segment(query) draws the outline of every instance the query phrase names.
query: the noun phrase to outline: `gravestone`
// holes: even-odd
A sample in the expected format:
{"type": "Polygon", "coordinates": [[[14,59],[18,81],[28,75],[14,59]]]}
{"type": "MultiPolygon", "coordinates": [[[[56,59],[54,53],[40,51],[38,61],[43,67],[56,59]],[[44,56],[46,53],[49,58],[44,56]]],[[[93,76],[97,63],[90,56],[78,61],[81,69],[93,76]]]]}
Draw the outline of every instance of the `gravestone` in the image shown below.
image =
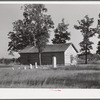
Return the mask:
{"type": "Polygon", "coordinates": [[[32,69],[32,64],[30,64],[29,69],[32,69]]]}
{"type": "Polygon", "coordinates": [[[14,67],[12,67],[12,70],[14,70],[14,67]]]}
{"type": "Polygon", "coordinates": [[[57,57],[53,56],[53,63],[52,64],[55,69],[57,67],[56,62],[56,58],[57,57]]]}
{"type": "Polygon", "coordinates": [[[26,66],[24,66],[24,70],[26,70],[26,66]]]}
{"type": "Polygon", "coordinates": [[[39,68],[37,66],[37,62],[35,62],[35,68],[39,68]]]}

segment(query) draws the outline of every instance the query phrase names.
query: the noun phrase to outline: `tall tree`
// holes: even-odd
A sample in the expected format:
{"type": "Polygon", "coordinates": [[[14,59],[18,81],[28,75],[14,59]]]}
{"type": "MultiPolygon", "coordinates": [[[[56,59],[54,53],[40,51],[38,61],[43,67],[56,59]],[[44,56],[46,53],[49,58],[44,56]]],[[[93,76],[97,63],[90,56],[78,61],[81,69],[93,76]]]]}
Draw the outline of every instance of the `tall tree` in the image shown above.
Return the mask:
{"type": "Polygon", "coordinates": [[[99,40],[97,49],[96,54],[99,54],[100,56],[100,42],[99,40]]]}
{"type": "MultiPolygon", "coordinates": [[[[99,13],[99,17],[97,25],[97,29],[98,39],[100,39],[100,15],[99,13]]],[[[98,41],[98,42],[97,46],[98,44],[97,49],[96,53],[100,55],[100,41],[98,41]]]]}
{"type": "Polygon", "coordinates": [[[94,21],[94,18],[89,18],[87,14],[83,19],[79,21],[78,19],[78,24],[80,25],[74,25],[74,28],[78,30],[80,30],[80,33],[81,31],[83,38],[83,40],[84,41],[80,42],[80,46],[81,48],[80,51],[83,52],[81,53],[85,55],[85,64],[87,64],[87,56],[90,52],[91,49],[93,49],[92,46],[93,42],[89,40],[89,39],[95,35],[95,28],[93,28],[91,27],[94,21]]]}
{"type": "Polygon", "coordinates": [[[46,14],[47,10],[48,9],[44,7],[46,6],[42,4],[25,4],[23,7],[24,11],[23,13],[24,19],[22,20],[18,20],[13,23],[13,31],[9,32],[8,36],[11,41],[10,41],[8,46],[9,46],[8,50],[15,51],[21,50],[27,46],[30,45],[36,46],[37,50],[38,48],[39,56],[39,62],[41,66],[41,54],[43,50],[45,47],[46,43],[47,43],[49,38],[50,32],[51,29],[54,28],[54,24],[51,18],[51,16],[46,14]]]}
{"type": "Polygon", "coordinates": [[[58,24],[57,28],[54,30],[55,34],[55,36],[52,40],[52,43],[55,44],[66,43],[66,40],[70,40],[70,33],[68,32],[68,28],[69,24],[65,24],[64,19],[62,19],[62,22],[58,24]]]}

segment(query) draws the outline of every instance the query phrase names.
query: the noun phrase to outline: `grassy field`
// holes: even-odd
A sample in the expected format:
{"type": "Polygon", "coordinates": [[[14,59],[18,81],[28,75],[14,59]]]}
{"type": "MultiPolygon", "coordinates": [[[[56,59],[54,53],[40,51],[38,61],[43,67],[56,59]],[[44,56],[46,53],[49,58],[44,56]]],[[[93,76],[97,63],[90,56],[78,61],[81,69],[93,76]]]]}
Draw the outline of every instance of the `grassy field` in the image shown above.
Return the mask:
{"type": "Polygon", "coordinates": [[[25,71],[23,68],[24,67],[20,65],[7,65],[0,65],[0,88],[100,88],[100,65],[98,64],[89,64],[87,65],[68,66],[64,67],[62,66],[58,66],[60,67],[56,69],[49,67],[51,68],[46,68],[50,66],[42,66],[37,69],[28,69],[28,67],[25,71]],[[19,66],[21,67],[21,69],[17,69],[19,68],[19,66]],[[14,67],[14,70],[12,70],[12,67],[14,67]]]}

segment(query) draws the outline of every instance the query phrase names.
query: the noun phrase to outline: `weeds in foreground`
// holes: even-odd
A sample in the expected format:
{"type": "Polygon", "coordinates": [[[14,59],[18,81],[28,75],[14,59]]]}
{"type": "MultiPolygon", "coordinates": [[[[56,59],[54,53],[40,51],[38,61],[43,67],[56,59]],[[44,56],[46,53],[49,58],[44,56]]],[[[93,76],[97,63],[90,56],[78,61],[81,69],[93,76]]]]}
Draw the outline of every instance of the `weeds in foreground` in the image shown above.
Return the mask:
{"type": "Polygon", "coordinates": [[[99,69],[100,69],[97,65],[97,67],[92,67],[94,66],[90,67],[91,66],[85,67],[87,66],[83,66],[80,68],[79,69],[77,65],[76,67],[77,67],[75,71],[75,67],[69,68],[59,68],[55,70],[56,69],[40,69],[24,70],[19,70],[17,69],[13,70],[10,68],[1,68],[0,71],[0,88],[7,88],[5,87],[10,88],[100,88],[100,73],[99,69]]]}

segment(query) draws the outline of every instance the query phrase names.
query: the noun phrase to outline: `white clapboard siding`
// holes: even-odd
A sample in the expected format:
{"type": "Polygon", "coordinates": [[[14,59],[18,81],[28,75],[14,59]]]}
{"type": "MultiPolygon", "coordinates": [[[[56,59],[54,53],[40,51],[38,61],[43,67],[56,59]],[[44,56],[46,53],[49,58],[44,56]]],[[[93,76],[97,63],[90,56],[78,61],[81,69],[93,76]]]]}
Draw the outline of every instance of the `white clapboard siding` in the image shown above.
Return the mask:
{"type": "Polygon", "coordinates": [[[65,65],[71,64],[71,56],[75,57],[77,54],[77,53],[71,44],[66,51],[64,53],[64,61],[65,65]]]}

